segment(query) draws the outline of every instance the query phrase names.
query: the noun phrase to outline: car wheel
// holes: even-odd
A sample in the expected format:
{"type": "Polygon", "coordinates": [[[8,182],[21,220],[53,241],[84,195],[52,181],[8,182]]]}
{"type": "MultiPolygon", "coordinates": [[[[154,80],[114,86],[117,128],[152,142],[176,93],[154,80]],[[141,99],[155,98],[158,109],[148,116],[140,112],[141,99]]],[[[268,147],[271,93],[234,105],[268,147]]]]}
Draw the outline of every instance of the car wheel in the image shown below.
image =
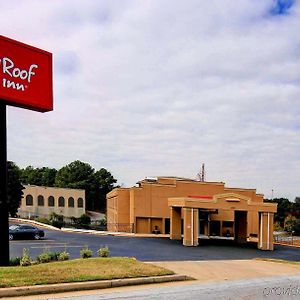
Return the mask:
{"type": "Polygon", "coordinates": [[[9,234],[9,240],[13,240],[14,238],[12,234],[9,234]]]}
{"type": "Polygon", "coordinates": [[[35,234],[34,237],[35,240],[39,240],[41,238],[39,234],[35,234]]]}

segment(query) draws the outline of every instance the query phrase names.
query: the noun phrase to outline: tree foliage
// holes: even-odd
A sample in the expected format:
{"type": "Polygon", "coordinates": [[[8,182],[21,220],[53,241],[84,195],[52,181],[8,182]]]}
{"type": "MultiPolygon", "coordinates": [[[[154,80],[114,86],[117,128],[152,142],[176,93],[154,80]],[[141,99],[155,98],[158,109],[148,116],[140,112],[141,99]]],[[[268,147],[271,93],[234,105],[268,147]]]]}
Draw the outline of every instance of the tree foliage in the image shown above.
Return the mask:
{"type": "Polygon", "coordinates": [[[106,194],[114,188],[114,185],[117,181],[110,172],[103,168],[97,171],[96,171],[87,163],[77,160],[63,167],[57,172],[55,180],[55,185],[59,187],[70,188],[84,189],[86,193],[86,208],[89,210],[96,210],[103,211],[106,206],[106,194]]]}
{"type": "Polygon", "coordinates": [[[292,208],[292,203],[286,198],[275,198],[271,200],[265,198],[265,202],[277,203],[277,213],[275,213],[275,222],[278,222],[283,228],[285,219],[290,213],[292,208]]]}
{"type": "Polygon", "coordinates": [[[99,169],[94,175],[96,183],[96,196],[99,200],[99,202],[95,203],[95,209],[98,210],[103,210],[106,206],[106,194],[108,193],[114,188],[117,181],[112,175],[110,172],[103,168],[99,169]]]}
{"type": "Polygon", "coordinates": [[[294,203],[292,205],[292,213],[296,218],[300,219],[300,197],[296,197],[294,203]]]}
{"type": "Polygon", "coordinates": [[[300,235],[300,218],[297,218],[293,215],[288,215],[285,220],[284,227],[284,228],[287,232],[292,233],[296,235],[300,235]]]}
{"type": "Polygon", "coordinates": [[[15,217],[20,206],[23,193],[22,191],[24,188],[21,183],[20,176],[20,170],[16,164],[10,161],[9,160],[7,164],[8,180],[7,192],[8,200],[8,208],[9,214],[13,217],[15,217]]]}
{"type": "Polygon", "coordinates": [[[277,208],[277,212],[274,217],[275,221],[281,227],[288,231],[292,231],[299,232],[298,234],[300,234],[300,197],[296,197],[294,202],[289,201],[289,199],[285,198],[274,198],[273,200],[265,199],[265,202],[269,202],[276,203],[278,204],[277,208]]]}
{"type": "Polygon", "coordinates": [[[55,184],[57,187],[76,188],[84,189],[88,186],[90,181],[93,179],[94,169],[87,163],[82,162],[78,160],[75,161],[63,167],[57,172],[55,180],[55,184]]]}
{"type": "Polygon", "coordinates": [[[29,166],[24,169],[21,169],[21,180],[23,184],[27,184],[41,186],[46,186],[53,187],[55,183],[55,179],[57,171],[56,169],[52,168],[45,167],[39,168],[35,168],[31,166],[29,166]]]}
{"type": "Polygon", "coordinates": [[[296,226],[297,221],[296,217],[295,217],[291,215],[290,215],[285,218],[284,226],[284,230],[286,230],[288,232],[293,232],[294,230],[295,224],[296,226]]]}

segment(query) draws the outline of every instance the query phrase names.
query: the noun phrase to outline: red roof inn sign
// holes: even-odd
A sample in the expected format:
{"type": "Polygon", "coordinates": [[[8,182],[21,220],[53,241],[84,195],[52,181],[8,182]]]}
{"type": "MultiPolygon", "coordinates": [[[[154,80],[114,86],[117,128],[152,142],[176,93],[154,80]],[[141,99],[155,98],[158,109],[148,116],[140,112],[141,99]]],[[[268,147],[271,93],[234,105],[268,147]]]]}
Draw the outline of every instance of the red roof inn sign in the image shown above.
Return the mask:
{"type": "Polygon", "coordinates": [[[5,101],[6,104],[29,109],[44,112],[53,110],[52,71],[52,54],[43,50],[7,38],[0,35],[0,102],[5,101]]]}
{"type": "Polygon", "coordinates": [[[53,111],[52,65],[52,54],[37,48],[7,38],[0,35],[0,266],[5,266],[9,265],[9,231],[8,212],[7,189],[7,143],[6,120],[6,106],[9,105],[42,112],[53,111]]]}

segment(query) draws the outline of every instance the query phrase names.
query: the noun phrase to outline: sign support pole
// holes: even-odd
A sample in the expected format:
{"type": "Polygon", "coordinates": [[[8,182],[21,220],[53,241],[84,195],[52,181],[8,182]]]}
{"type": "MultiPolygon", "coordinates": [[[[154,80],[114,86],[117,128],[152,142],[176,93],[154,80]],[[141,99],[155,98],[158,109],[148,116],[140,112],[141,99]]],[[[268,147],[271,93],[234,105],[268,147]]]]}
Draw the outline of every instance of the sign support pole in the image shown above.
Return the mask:
{"type": "Polygon", "coordinates": [[[0,103],[0,266],[8,266],[10,257],[9,254],[9,225],[7,195],[7,136],[6,113],[6,103],[0,103]]]}

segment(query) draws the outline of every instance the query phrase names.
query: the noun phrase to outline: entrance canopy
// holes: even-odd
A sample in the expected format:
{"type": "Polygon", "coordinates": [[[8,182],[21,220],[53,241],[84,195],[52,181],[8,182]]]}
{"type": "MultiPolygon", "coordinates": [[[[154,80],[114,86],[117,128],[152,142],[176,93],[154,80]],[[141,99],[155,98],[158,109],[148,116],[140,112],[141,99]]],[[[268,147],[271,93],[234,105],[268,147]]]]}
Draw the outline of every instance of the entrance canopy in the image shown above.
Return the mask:
{"type": "Polygon", "coordinates": [[[220,194],[213,196],[192,196],[176,198],[169,198],[168,203],[169,207],[182,207],[206,209],[214,209],[237,210],[249,211],[264,212],[268,212],[273,213],[277,212],[277,204],[251,201],[251,198],[239,194],[233,193],[228,193],[224,194],[220,194]]]}
{"type": "Polygon", "coordinates": [[[209,233],[212,225],[220,224],[220,231],[222,231],[222,226],[229,223],[229,221],[233,223],[234,240],[238,243],[245,243],[249,237],[250,225],[252,230],[258,238],[258,248],[264,250],[273,250],[273,224],[274,214],[277,210],[277,204],[252,201],[250,197],[235,193],[225,193],[223,194],[217,194],[213,196],[191,196],[176,198],[168,198],[168,204],[170,211],[171,230],[170,235],[170,239],[181,239],[183,230],[183,244],[186,246],[197,246],[199,233],[199,211],[205,211],[214,215],[212,219],[217,220],[218,223],[208,220],[205,230],[209,233]],[[183,227],[180,225],[183,218],[183,227]]]}

